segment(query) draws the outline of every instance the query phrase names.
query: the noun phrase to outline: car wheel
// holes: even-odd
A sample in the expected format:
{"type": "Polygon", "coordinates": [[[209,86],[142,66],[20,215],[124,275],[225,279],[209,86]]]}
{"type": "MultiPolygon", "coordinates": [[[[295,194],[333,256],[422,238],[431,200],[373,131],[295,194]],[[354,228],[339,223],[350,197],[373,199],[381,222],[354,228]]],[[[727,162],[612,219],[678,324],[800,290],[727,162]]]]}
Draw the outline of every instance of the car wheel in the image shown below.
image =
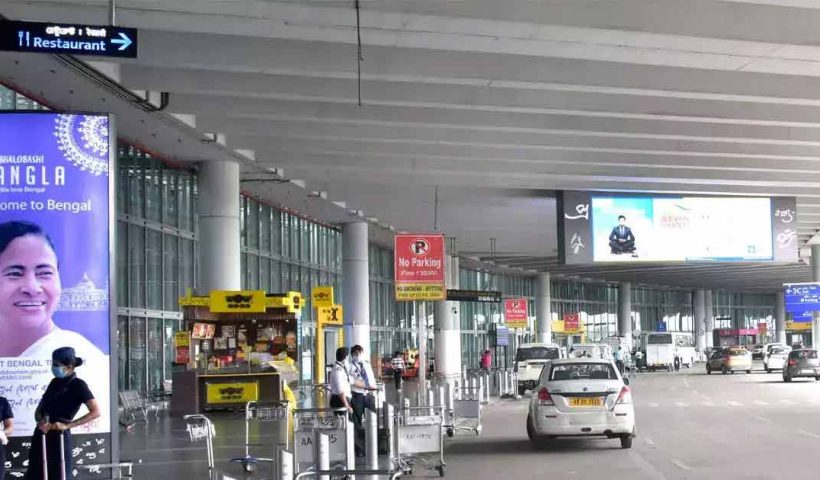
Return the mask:
{"type": "Polygon", "coordinates": [[[712,372],[710,367],[707,364],[706,369],[706,371],[707,375],[711,375],[712,372]]]}
{"type": "Polygon", "coordinates": [[[772,370],[768,368],[765,369],[765,370],[767,374],[773,373],[772,372],[772,370]]]}
{"type": "Polygon", "coordinates": [[[518,395],[520,396],[524,396],[526,392],[526,388],[524,387],[518,387],[518,395]]]}
{"type": "Polygon", "coordinates": [[[621,447],[624,449],[628,449],[632,448],[633,438],[631,435],[627,434],[628,435],[621,436],[620,439],[621,447]]]}
{"type": "Polygon", "coordinates": [[[723,366],[721,370],[722,374],[726,375],[729,371],[727,367],[725,366],[723,366]]]}
{"type": "Polygon", "coordinates": [[[735,373],[735,370],[730,370],[730,373],[733,374],[735,373]]]}
{"type": "Polygon", "coordinates": [[[751,374],[752,370],[750,369],[746,371],[747,374],[751,374]]]}
{"type": "Polygon", "coordinates": [[[532,417],[528,415],[527,420],[526,426],[527,432],[528,437],[532,444],[537,446],[539,442],[539,438],[535,431],[534,425],[533,424],[532,417]]]}
{"type": "Polygon", "coordinates": [[[791,382],[792,378],[787,375],[784,375],[783,377],[783,381],[787,383],[791,382]]]}

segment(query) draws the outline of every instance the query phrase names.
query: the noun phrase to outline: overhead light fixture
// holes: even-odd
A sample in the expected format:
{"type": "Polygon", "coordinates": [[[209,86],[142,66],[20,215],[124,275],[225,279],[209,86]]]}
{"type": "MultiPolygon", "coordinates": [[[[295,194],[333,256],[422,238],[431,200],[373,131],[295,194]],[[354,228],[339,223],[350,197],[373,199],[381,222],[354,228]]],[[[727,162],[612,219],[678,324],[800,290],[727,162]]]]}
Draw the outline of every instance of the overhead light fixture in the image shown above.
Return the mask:
{"type": "Polygon", "coordinates": [[[325,201],[328,197],[328,195],[326,191],[311,191],[308,195],[309,198],[318,198],[325,199],[325,201]]]}

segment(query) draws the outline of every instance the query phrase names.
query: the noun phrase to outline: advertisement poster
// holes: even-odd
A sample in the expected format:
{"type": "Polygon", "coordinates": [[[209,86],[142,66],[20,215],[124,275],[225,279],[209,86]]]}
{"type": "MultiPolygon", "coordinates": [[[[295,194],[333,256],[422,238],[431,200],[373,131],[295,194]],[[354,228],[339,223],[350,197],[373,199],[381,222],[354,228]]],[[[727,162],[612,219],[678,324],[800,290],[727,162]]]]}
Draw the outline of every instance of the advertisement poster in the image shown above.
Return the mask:
{"type": "Polygon", "coordinates": [[[564,328],[564,332],[576,332],[580,330],[580,315],[577,313],[565,313],[563,316],[564,328]]]}
{"type": "MultiPolygon", "coordinates": [[[[79,115],[37,112],[0,114],[0,333],[0,394],[8,399],[14,411],[15,430],[8,452],[13,467],[18,469],[27,457],[26,443],[35,428],[34,411],[51,378],[51,352],[59,347],[72,346],[85,361],[76,371],[78,377],[86,381],[99,404],[102,416],[91,424],[72,429],[73,435],[96,434],[94,442],[75,442],[74,464],[99,462],[110,456],[106,443],[111,429],[109,381],[110,327],[109,276],[109,210],[110,128],[108,115],[79,115]]],[[[76,418],[87,413],[84,405],[76,418]]]]}
{"type": "Polygon", "coordinates": [[[509,328],[513,329],[522,328],[528,328],[527,298],[513,298],[511,299],[505,299],[504,303],[505,307],[505,325],[509,328]]]}
{"type": "Polygon", "coordinates": [[[394,248],[395,296],[397,301],[437,301],[446,299],[445,270],[445,249],[444,234],[396,234],[394,241],[394,248]]]}
{"type": "Polygon", "coordinates": [[[772,236],[772,200],[767,198],[673,197],[594,197],[592,199],[592,224],[593,254],[595,262],[676,261],[770,261],[774,258],[772,236]]]}

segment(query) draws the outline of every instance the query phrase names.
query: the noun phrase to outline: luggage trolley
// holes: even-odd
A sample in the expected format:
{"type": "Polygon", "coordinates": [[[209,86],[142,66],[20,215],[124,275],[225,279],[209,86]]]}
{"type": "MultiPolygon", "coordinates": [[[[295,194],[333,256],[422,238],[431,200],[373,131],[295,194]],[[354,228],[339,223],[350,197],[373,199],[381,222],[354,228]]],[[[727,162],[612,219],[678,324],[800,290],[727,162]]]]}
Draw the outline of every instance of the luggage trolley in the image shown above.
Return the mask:
{"type": "Polygon", "coordinates": [[[316,463],[314,442],[317,430],[330,436],[330,456],[331,468],[341,467],[351,469],[355,466],[354,443],[354,430],[345,409],[323,408],[294,409],[294,440],[293,444],[295,469],[297,473],[303,472],[315,468],[316,463]]]}
{"type": "Polygon", "coordinates": [[[480,435],[482,430],[481,419],[481,389],[478,387],[472,387],[462,386],[460,389],[460,394],[454,399],[452,417],[452,431],[448,425],[448,435],[452,436],[453,430],[465,430],[474,431],[476,435],[480,435]]]}
{"type": "Polygon", "coordinates": [[[252,456],[250,452],[251,447],[261,447],[260,443],[252,445],[250,441],[250,434],[251,422],[264,423],[266,424],[271,423],[277,426],[275,430],[280,436],[284,433],[284,439],[285,449],[289,448],[289,437],[287,426],[289,418],[289,406],[288,402],[272,401],[251,401],[246,404],[245,415],[245,453],[244,457],[234,458],[230,461],[234,463],[241,463],[244,471],[248,473],[253,473],[256,469],[256,464],[261,462],[272,463],[276,460],[272,458],[252,456]]]}
{"type": "Polygon", "coordinates": [[[214,425],[209,418],[201,414],[185,415],[186,429],[189,435],[191,442],[195,442],[204,441],[206,445],[208,467],[211,474],[215,472],[215,465],[213,445],[213,439],[216,434],[214,425]]]}
{"type": "Polygon", "coordinates": [[[402,408],[394,420],[396,458],[392,459],[396,469],[409,475],[413,475],[413,469],[417,461],[424,463],[426,468],[437,471],[442,478],[445,474],[446,464],[444,460],[443,419],[443,407],[437,406],[426,406],[424,407],[412,407],[402,408]],[[437,454],[437,463],[426,461],[421,455],[437,454]]]}

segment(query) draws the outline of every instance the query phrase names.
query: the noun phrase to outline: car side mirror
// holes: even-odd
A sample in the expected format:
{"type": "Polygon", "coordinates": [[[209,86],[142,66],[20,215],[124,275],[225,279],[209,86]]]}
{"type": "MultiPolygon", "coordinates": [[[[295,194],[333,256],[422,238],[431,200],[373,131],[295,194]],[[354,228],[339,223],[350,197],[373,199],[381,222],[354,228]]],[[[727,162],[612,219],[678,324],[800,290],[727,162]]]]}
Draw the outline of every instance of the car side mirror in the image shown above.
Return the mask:
{"type": "Polygon", "coordinates": [[[624,384],[628,386],[630,383],[630,382],[629,378],[625,378],[623,379],[624,383],[624,384]]]}

